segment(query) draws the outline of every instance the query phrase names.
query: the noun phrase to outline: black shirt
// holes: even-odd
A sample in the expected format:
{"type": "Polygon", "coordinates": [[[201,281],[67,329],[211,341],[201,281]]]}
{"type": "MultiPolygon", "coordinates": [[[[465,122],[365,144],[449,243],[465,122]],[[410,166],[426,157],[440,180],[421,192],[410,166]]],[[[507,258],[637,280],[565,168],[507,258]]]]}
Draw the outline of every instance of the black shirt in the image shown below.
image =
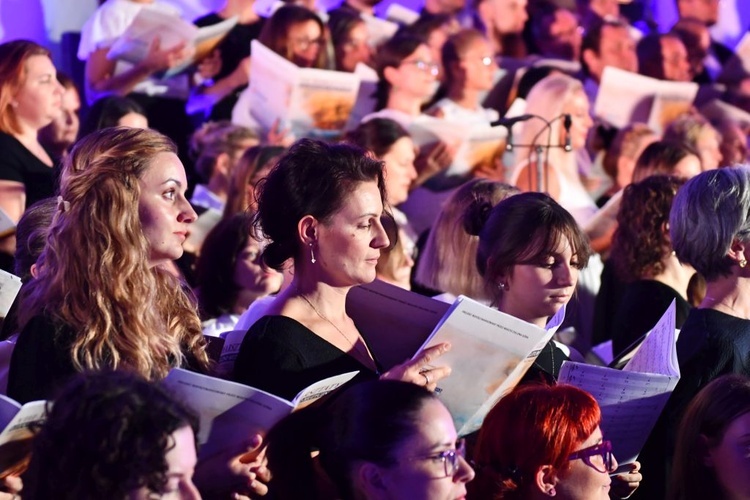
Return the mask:
{"type": "Polygon", "coordinates": [[[53,196],[55,189],[55,176],[54,169],[43,162],[38,158],[14,137],[0,131],[0,180],[15,181],[23,184],[26,192],[26,207],[40,200],[53,196]]]}

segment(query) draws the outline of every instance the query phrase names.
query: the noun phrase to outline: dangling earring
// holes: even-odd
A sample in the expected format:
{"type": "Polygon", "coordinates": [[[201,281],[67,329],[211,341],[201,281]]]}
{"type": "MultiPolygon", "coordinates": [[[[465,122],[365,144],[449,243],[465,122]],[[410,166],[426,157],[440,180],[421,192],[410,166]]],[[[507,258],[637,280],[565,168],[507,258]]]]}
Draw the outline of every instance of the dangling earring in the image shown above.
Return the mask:
{"type": "Polygon", "coordinates": [[[311,262],[314,264],[316,261],[313,250],[313,242],[309,243],[311,256],[311,262]]]}

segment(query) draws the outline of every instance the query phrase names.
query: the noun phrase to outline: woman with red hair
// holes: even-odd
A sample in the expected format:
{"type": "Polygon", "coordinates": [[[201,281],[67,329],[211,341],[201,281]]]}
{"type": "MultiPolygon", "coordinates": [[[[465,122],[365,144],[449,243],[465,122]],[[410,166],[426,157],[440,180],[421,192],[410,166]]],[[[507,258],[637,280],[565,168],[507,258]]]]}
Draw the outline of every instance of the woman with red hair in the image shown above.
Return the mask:
{"type": "MultiPolygon", "coordinates": [[[[26,207],[54,193],[53,161],[51,154],[38,142],[38,132],[53,121],[62,112],[61,103],[63,88],[56,78],[56,71],[47,49],[33,42],[24,40],[16,40],[0,44],[0,152],[0,207],[15,223],[19,220],[26,207]]],[[[0,252],[12,255],[15,248],[15,237],[0,238],[0,252]]]]}
{"type": "Polygon", "coordinates": [[[628,497],[640,482],[639,464],[635,461],[629,473],[609,478],[618,466],[613,454],[611,442],[604,440],[600,426],[601,412],[596,400],[586,392],[570,385],[527,385],[517,389],[499,401],[486,417],[480,431],[474,454],[477,475],[474,483],[468,485],[469,498],[486,499],[539,499],[551,497],[567,500],[593,500],[610,498],[610,488],[614,487],[613,497],[628,497]]]}

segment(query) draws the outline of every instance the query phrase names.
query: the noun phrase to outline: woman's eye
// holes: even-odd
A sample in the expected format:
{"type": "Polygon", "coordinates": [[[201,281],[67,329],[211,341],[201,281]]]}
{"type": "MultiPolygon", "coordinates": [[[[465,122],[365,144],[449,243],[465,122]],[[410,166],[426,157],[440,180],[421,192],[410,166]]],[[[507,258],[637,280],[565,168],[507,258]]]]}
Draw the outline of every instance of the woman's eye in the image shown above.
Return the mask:
{"type": "Polygon", "coordinates": [[[372,226],[373,225],[369,223],[367,224],[361,224],[359,227],[362,229],[370,229],[372,226]]]}
{"type": "Polygon", "coordinates": [[[174,190],[169,190],[164,193],[164,197],[170,200],[174,200],[176,195],[176,191],[174,190]]]}

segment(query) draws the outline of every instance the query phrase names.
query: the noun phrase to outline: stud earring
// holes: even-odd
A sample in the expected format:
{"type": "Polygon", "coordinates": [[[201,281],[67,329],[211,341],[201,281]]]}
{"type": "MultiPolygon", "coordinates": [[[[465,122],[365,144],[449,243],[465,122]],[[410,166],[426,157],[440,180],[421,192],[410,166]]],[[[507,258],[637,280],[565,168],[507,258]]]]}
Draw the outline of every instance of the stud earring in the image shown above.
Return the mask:
{"type": "Polygon", "coordinates": [[[508,286],[507,283],[500,283],[497,285],[500,290],[506,291],[508,290],[508,286]]]}
{"type": "Polygon", "coordinates": [[[747,264],[747,260],[744,258],[743,258],[738,261],[739,268],[745,268],[747,264]]]}
{"type": "Polygon", "coordinates": [[[316,263],[316,261],[313,250],[313,242],[309,243],[311,256],[311,263],[316,263]]]}

